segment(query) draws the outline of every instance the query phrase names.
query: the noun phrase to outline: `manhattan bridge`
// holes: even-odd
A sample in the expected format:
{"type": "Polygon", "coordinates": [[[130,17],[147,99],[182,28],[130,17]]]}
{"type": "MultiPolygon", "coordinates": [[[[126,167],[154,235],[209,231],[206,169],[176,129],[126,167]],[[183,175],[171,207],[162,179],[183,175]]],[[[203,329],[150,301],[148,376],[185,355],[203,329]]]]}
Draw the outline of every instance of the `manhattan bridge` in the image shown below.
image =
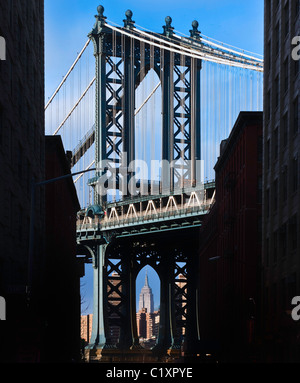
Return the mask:
{"type": "Polygon", "coordinates": [[[199,307],[199,293],[197,285],[197,250],[199,246],[199,226],[214,202],[214,165],[219,154],[219,145],[229,134],[240,111],[262,110],[263,60],[259,55],[222,43],[201,34],[197,21],[193,21],[191,30],[186,35],[173,29],[171,16],[166,17],[161,33],[152,32],[137,25],[132,19],[133,13],[128,10],[121,26],[107,20],[103,6],[98,6],[96,21],[83,48],[45,107],[46,119],[46,135],[61,135],[65,149],[69,152],[74,182],[82,210],[78,212],[77,227],[78,255],[84,256],[85,262],[93,263],[94,281],[93,316],[92,335],[86,352],[90,360],[112,361],[164,360],[178,357],[183,344],[187,354],[195,353],[201,337],[201,325],[198,321],[199,307]],[[136,321],[136,300],[135,281],[141,269],[147,265],[153,267],[160,279],[160,321],[157,345],[151,350],[144,350],[139,343],[136,321]]]}

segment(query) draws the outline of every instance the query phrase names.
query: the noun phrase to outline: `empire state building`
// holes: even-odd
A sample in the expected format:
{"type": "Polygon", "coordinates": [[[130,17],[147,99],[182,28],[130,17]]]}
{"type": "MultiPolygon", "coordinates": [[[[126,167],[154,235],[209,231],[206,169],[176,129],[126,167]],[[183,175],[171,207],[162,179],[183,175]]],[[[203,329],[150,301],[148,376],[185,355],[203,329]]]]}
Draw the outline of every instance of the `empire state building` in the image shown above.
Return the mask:
{"type": "Polygon", "coordinates": [[[147,273],[147,271],[146,270],[145,283],[145,284],[141,291],[139,299],[139,311],[140,311],[144,308],[148,309],[147,310],[147,313],[153,313],[154,311],[154,302],[152,290],[150,286],[149,285],[147,273]]]}

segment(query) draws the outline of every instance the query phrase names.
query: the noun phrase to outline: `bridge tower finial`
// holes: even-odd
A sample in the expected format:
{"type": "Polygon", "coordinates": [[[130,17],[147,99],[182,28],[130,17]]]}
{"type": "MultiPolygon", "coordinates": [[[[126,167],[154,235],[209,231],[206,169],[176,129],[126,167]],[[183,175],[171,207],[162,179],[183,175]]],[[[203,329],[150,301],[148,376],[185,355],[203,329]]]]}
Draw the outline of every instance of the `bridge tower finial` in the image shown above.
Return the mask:
{"type": "Polygon", "coordinates": [[[191,38],[198,39],[202,38],[201,37],[200,33],[201,33],[198,29],[199,24],[197,20],[194,20],[192,23],[192,28],[194,29],[190,30],[190,34],[191,38]]]}
{"type": "Polygon", "coordinates": [[[172,37],[173,33],[174,27],[171,26],[172,20],[173,19],[169,16],[168,15],[165,19],[166,25],[163,26],[164,31],[163,35],[167,36],[168,37],[172,37]]]}
{"type": "Polygon", "coordinates": [[[100,4],[97,8],[98,15],[95,16],[95,17],[99,23],[99,26],[102,27],[104,25],[106,18],[104,15],[104,7],[101,5],[100,4]]]}
{"type": "Polygon", "coordinates": [[[124,24],[124,27],[128,29],[133,29],[134,27],[134,23],[136,22],[132,20],[133,12],[131,10],[127,10],[125,13],[126,19],[123,20],[124,24]]]}

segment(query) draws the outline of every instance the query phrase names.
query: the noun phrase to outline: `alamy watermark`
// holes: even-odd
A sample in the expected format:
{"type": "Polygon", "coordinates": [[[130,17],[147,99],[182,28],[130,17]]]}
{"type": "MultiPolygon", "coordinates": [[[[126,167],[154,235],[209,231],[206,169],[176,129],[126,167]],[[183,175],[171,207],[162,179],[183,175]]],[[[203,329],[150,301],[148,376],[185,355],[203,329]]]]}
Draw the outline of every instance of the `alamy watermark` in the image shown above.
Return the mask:
{"type": "Polygon", "coordinates": [[[296,45],[293,49],[292,52],[292,59],[296,61],[300,60],[300,36],[294,36],[292,40],[292,44],[293,46],[296,45]]]}
{"type": "Polygon", "coordinates": [[[0,36],[0,60],[6,60],[6,42],[4,38],[5,37],[0,36]]]}
{"type": "Polygon", "coordinates": [[[4,298],[0,296],[0,320],[6,320],[6,302],[4,298]]]}
{"type": "MultiPolygon", "coordinates": [[[[204,161],[200,160],[192,161],[186,160],[181,163],[175,160],[171,162],[164,160],[151,160],[149,165],[146,161],[140,160],[133,160],[128,166],[126,162],[115,168],[109,159],[98,162],[97,171],[96,191],[100,196],[107,195],[108,191],[118,189],[122,192],[123,196],[150,195],[149,186],[151,189],[151,195],[158,195],[162,191],[166,193],[179,188],[200,187],[204,184],[204,161]]],[[[126,158],[126,154],[122,157],[126,158]]]]}
{"type": "Polygon", "coordinates": [[[291,312],[292,319],[295,321],[298,321],[300,318],[300,296],[295,296],[294,298],[293,296],[291,303],[294,307],[291,312]]]}

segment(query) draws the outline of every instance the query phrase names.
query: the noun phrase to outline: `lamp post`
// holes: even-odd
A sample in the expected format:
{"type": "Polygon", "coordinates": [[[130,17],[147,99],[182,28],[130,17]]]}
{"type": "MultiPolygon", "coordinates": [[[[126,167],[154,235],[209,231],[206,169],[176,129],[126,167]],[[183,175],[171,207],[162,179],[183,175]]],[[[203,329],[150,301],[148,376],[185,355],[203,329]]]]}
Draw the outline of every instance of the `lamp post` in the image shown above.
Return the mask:
{"type": "Polygon", "coordinates": [[[27,301],[29,304],[31,293],[32,284],[33,266],[34,244],[34,240],[35,212],[35,204],[36,188],[42,186],[59,181],[81,174],[92,171],[96,171],[96,168],[90,168],[90,169],[68,174],[54,178],[38,182],[35,182],[34,179],[32,180],[31,191],[31,199],[30,222],[29,245],[28,264],[27,286],[26,287],[27,301]]]}

